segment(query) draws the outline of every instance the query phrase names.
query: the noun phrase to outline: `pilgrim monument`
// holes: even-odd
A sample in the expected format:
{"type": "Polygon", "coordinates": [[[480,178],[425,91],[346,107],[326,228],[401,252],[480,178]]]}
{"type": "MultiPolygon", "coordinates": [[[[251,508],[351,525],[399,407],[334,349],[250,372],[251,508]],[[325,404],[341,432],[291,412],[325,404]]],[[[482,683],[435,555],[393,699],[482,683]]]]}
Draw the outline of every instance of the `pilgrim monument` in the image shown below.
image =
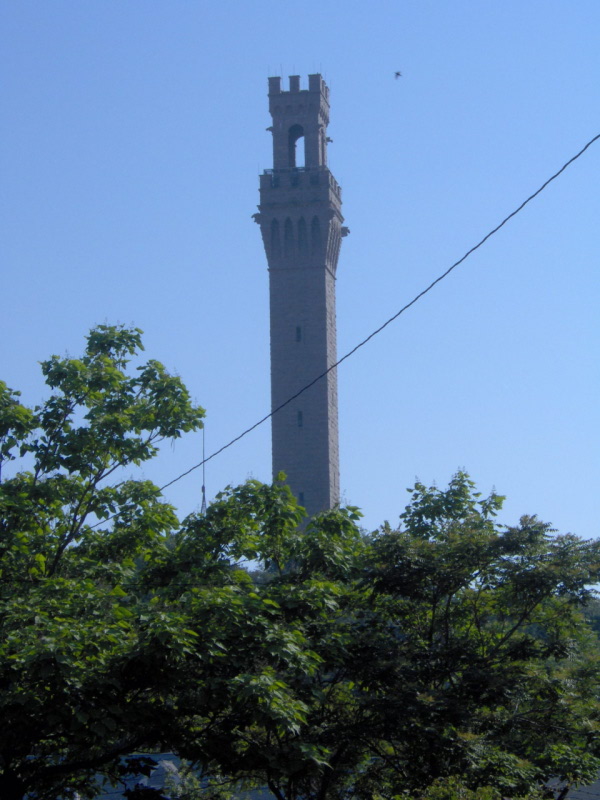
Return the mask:
{"type": "MultiPolygon", "coordinates": [[[[329,90],[320,74],[308,76],[308,89],[300,89],[300,76],[289,77],[289,91],[282,90],[280,77],[269,78],[269,110],[272,117],[273,167],[260,175],[260,204],[255,219],[260,225],[269,268],[270,302],[271,405],[273,412],[336,362],[335,278],[341,239],[347,233],[341,213],[341,190],[327,166],[327,127],[329,120],[329,90]]],[[[337,377],[335,368],[272,416],[272,460],[274,477],[283,470],[292,491],[310,516],[339,504],[339,466],[337,377]]]]}

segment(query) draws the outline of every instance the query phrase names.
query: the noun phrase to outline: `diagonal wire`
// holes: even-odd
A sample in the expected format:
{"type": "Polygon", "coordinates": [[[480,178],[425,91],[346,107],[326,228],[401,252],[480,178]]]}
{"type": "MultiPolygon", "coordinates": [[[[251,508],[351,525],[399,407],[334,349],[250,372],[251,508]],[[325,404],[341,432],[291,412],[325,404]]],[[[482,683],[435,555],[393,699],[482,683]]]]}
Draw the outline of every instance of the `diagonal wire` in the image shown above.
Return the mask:
{"type": "MultiPolygon", "coordinates": [[[[416,303],[469,257],[542,192],[572,164],[585,153],[590,146],[600,139],[599,133],[590,140],[572,157],[566,162],[533,193],[528,197],[475,245],[391,317],[322,373],[270,412],[244,431],[207,457],[203,456],[202,460],[158,489],[161,492],[199,468],[232,446],[269,419],[300,396],[365,345],[416,303]]],[[[113,519],[119,515],[119,511],[89,527],[93,529],[113,519]]]]}
{"type": "Polygon", "coordinates": [[[330,373],[381,332],[389,325],[416,303],[476,251],[524,208],[529,203],[541,193],[590,147],[594,143],[600,138],[599,134],[588,141],[586,145],[549,178],[533,193],[476,244],[402,308],[337,361],[281,404],[244,431],[200,462],[178,476],[161,487],[159,491],[164,490],[217,456],[264,423],[330,373]]]}

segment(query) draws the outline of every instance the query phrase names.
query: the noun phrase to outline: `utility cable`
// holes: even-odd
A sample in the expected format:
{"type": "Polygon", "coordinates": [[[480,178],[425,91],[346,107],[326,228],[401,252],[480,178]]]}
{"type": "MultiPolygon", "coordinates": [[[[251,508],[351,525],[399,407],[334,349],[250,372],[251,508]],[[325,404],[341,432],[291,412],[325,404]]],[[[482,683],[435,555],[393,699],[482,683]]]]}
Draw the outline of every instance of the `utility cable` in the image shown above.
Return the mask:
{"type": "Polygon", "coordinates": [[[260,426],[326,376],[381,332],[430,291],[486,242],[542,192],[590,147],[594,143],[600,138],[600,133],[594,137],[577,153],[514,210],[446,270],[391,317],[337,361],[305,386],[251,426],[203,460],[164,485],[159,490],[161,492],[217,456],[260,426]]]}
{"type": "MultiPolygon", "coordinates": [[[[597,134],[578,152],[566,162],[534,192],[477,243],[403,307],[391,317],[327,369],[293,395],[251,426],[207,457],[203,454],[202,460],[158,489],[161,492],[199,468],[232,446],[268,420],[313,386],[364,346],[428,293],[477,250],[541,193],[573,163],[585,153],[591,145],[600,139],[600,134],[597,134]]],[[[92,530],[118,516],[118,512],[90,526],[92,530]]]]}

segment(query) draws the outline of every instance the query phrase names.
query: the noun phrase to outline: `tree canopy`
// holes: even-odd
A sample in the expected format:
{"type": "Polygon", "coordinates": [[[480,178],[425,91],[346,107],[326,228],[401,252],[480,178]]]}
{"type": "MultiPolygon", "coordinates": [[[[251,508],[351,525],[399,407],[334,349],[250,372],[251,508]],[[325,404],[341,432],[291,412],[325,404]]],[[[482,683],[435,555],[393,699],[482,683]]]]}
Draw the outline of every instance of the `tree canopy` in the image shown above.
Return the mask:
{"type": "Polygon", "coordinates": [[[503,499],[494,493],[483,499],[466,473],[458,472],[445,490],[416,483],[398,527],[385,524],[371,535],[359,529],[357,508],[337,508],[302,525],[303,511],[282,480],[270,486],[254,481],[223,491],[203,514],[193,514],[181,522],[152,482],[132,477],[131,470],[156,455],[160,443],[201,427],[203,416],[180,381],[154,360],[135,366],[142,345],[139,330],[101,325],[90,333],[82,359],[52,357],[41,366],[52,394],[41,406],[29,410],[15,393],[0,383],[0,463],[5,466],[0,498],[0,797],[10,800],[94,797],[100,785],[119,787],[128,776],[148,774],[153,763],[139,752],[175,751],[191,766],[189,779],[162,797],[223,797],[224,787],[267,787],[276,800],[461,800],[564,796],[571,785],[593,781],[600,767],[600,652],[596,633],[583,614],[600,573],[600,546],[568,534],[560,536],[532,515],[510,528],[496,522],[503,499]]]}
{"type": "MultiPolygon", "coordinates": [[[[561,796],[572,784],[593,782],[600,766],[598,685],[600,663],[597,639],[581,611],[591,596],[590,584],[598,580],[600,547],[570,535],[558,536],[535,517],[523,517],[517,526],[504,528],[494,521],[503,499],[494,494],[483,500],[466,474],[458,472],[445,490],[416,484],[398,530],[387,525],[367,537],[356,528],[354,510],[335,511],[311,521],[304,532],[277,542],[277,559],[263,548],[261,556],[286,567],[270,571],[256,593],[275,604],[281,619],[294,622],[316,656],[316,667],[307,674],[280,672],[278,677],[305,706],[299,726],[282,734],[264,722],[216,744],[215,762],[259,785],[266,784],[278,800],[365,798],[485,797],[561,796]]],[[[191,759],[203,760],[193,747],[186,752],[191,759]]]]}
{"type": "Polygon", "coordinates": [[[20,404],[18,394],[0,384],[0,456],[4,464],[17,459],[20,470],[0,485],[0,705],[3,724],[0,730],[0,797],[71,797],[92,785],[95,773],[109,763],[115,775],[125,767],[118,760],[144,743],[161,722],[151,707],[160,707],[165,675],[151,669],[158,639],[169,630],[168,617],[144,617],[142,595],[125,587],[137,582],[138,565],[164,557],[166,536],[177,524],[176,514],[150,482],[127,477],[126,470],[155,456],[159,443],[201,426],[202,409],[193,407],[184,385],[153,360],[131,371],[129,361],[141,348],[140,331],[102,325],[89,334],[85,355],[80,359],[53,357],[42,363],[42,371],[52,392],[45,403],[31,410],[20,404]]]}

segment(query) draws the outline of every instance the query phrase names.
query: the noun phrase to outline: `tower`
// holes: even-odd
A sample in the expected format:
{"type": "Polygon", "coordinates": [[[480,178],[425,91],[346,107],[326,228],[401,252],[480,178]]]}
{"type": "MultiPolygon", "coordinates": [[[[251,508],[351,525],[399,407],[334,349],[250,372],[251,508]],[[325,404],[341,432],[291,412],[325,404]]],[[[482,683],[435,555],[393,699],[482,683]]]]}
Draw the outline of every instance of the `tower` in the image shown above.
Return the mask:
{"type": "MultiPolygon", "coordinates": [[[[329,90],[320,74],[309,75],[308,90],[300,90],[300,76],[290,76],[289,91],[282,91],[280,78],[269,78],[269,109],[272,117],[273,167],[260,175],[260,206],[255,219],[260,225],[269,268],[270,304],[271,401],[273,411],[336,362],[335,278],[341,239],[347,232],[341,213],[341,190],[327,166],[327,127],[329,120],[329,90]]],[[[337,377],[335,368],[272,417],[272,456],[274,477],[283,470],[295,495],[310,516],[339,504],[339,474],[337,377]]]]}

